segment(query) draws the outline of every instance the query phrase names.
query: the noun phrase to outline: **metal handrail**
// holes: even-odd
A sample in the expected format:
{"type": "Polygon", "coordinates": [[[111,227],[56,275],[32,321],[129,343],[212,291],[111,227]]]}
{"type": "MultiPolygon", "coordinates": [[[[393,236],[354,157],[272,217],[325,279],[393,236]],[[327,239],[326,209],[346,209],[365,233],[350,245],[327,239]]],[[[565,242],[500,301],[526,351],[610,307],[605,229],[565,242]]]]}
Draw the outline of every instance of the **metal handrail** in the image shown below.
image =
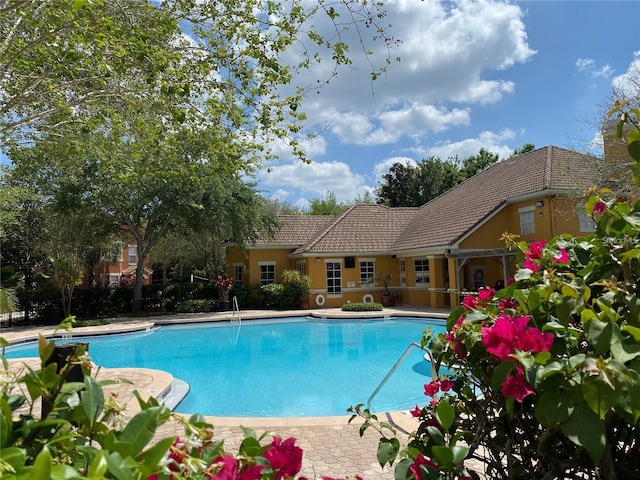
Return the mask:
{"type": "Polygon", "coordinates": [[[241,324],[241,320],[239,307],[237,299],[237,296],[234,296],[232,300],[232,321],[235,316],[237,316],[237,320],[239,324],[241,324]]]}
{"type": "MultiPolygon", "coordinates": [[[[405,360],[411,350],[416,347],[426,352],[433,361],[432,354],[426,346],[424,347],[417,343],[413,342],[408,346],[404,352],[396,362],[368,399],[367,404],[367,409],[370,410],[370,406],[373,399],[397,369],[401,363],[405,360]]],[[[432,378],[437,378],[437,370],[435,364],[435,362],[431,361],[432,374],[432,378]]]]}

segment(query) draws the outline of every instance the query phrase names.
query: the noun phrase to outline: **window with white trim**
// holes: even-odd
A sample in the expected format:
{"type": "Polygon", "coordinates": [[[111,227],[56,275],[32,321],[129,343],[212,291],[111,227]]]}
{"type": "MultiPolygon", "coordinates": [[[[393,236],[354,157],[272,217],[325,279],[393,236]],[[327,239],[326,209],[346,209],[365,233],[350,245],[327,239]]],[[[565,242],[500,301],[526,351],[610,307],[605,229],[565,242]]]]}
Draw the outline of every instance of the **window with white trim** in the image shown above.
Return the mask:
{"type": "Polygon", "coordinates": [[[400,263],[400,281],[402,287],[406,286],[406,271],[405,260],[401,258],[400,263]]]}
{"type": "Polygon", "coordinates": [[[117,287],[119,284],[120,279],[120,275],[118,274],[110,274],[109,277],[109,285],[112,287],[117,287]]]}
{"type": "Polygon", "coordinates": [[[375,273],[375,262],[371,259],[360,259],[359,263],[360,267],[360,285],[370,285],[374,283],[375,273]]]}
{"type": "Polygon", "coordinates": [[[521,235],[530,235],[535,234],[535,206],[527,207],[518,209],[520,218],[521,235]]]}
{"type": "Polygon", "coordinates": [[[275,262],[263,262],[259,263],[260,271],[260,285],[266,285],[275,283],[275,266],[276,266],[275,262]]]}
{"type": "Polygon", "coordinates": [[[296,262],[296,270],[302,275],[306,275],[307,273],[306,262],[304,261],[300,261],[296,262]]]}
{"type": "Polygon", "coordinates": [[[244,264],[238,263],[233,265],[234,271],[234,285],[242,285],[243,281],[244,264]]]}
{"type": "Polygon", "coordinates": [[[589,233],[595,231],[595,221],[591,217],[587,215],[584,204],[580,202],[577,206],[579,218],[579,226],[580,232],[589,233]]]}
{"type": "Polygon", "coordinates": [[[416,285],[428,285],[430,281],[429,263],[428,259],[414,259],[415,281],[416,285]]]}
{"type": "Polygon", "coordinates": [[[341,295],[341,263],[338,261],[326,261],[326,273],[327,295],[341,295]]]}
{"type": "Polygon", "coordinates": [[[137,247],[134,245],[129,245],[128,248],[128,261],[129,265],[134,265],[136,264],[137,252],[137,247]]]}

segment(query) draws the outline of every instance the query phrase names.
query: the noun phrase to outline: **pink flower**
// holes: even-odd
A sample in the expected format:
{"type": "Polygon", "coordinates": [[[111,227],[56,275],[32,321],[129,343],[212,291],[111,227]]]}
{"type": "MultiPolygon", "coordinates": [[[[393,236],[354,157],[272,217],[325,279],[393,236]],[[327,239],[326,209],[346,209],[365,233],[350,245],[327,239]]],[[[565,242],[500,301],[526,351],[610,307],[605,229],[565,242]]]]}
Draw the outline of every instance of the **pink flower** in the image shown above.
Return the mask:
{"type": "Polygon", "coordinates": [[[211,480],[237,480],[238,472],[238,461],[231,455],[226,455],[217,458],[213,463],[217,464],[221,463],[221,469],[216,473],[210,476],[211,480]]]}
{"type": "Polygon", "coordinates": [[[541,259],[543,252],[543,248],[546,244],[546,240],[539,240],[541,241],[533,242],[530,246],[528,252],[524,253],[526,257],[532,259],[541,259]]]}
{"type": "Polygon", "coordinates": [[[515,283],[515,279],[513,277],[509,277],[507,280],[506,286],[509,286],[515,283]]]}
{"type": "Polygon", "coordinates": [[[429,383],[424,385],[424,391],[426,396],[433,397],[439,392],[440,388],[440,386],[439,381],[435,380],[429,383]]]}
{"type": "Polygon", "coordinates": [[[512,355],[516,349],[525,352],[534,352],[549,351],[553,343],[553,334],[549,333],[543,333],[535,327],[528,327],[529,317],[512,317],[506,314],[502,314],[491,327],[483,327],[481,331],[482,333],[482,341],[488,352],[503,361],[508,361],[513,360],[512,355]]]}
{"type": "Polygon", "coordinates": [[[463,306],[470,310],[473,310],[477,308],[478,300],[478,298],[474,295],[467,295],[465,297],[462,302],[461,302],[463,306]]]}
{"type": "Polygon", "coordinates": [[[416,418],[421,416],[422,412],[422,408],[420,408],[417,404],[416,407],[410,411],[411,415],[416,418]]]}
{"type": "Polygon", "coordinates": [[[508,377],[507,377],[501,389],[502,394],[505,396],[511,396],[517,401],[521,403],[527,395],[535,395],[535,391],[530,386],[523,375],[513,375],[508,377]]]}
{"type": "Polygon", "coordinates": [[[552,256],[554,262],[565,264],[569,263],[569,256],[567,252],[564,248],[560,248],[558,252],[552,256]]]}
{"type": "Polygon", "coordinates": [[[274,479],[278,480],[284,477],[288,478],[293,477],[300,471],[302,464],[302,449],[295,445],[296,438],[291,437],[283,441],[280,437],[274,437],[273,441],[269,448],[264,453],[264,458],[268,460],[276,474],[274,479]]]}
{"type": "Polygon", "coordinates": [[[491,287],[483,287],[478,290],[478,297],[481,302],[488,302],[493,297],[496,292],[496,290],[491,287]]]}
{"type": "Polygon", "coordinates": [[[499,301],[498,308],[502,311],[506,309],[515,309],[517,308],[517,304],[515,300],[511,298],[506,298],[504,299],[500,299],[499,301]]]}
{"type": "Polygon", "coordinates": [[[447,392],[452,389],[454,385],[452,381],[444,379],[446,380],[440,380],[440,390],[443,392],[447,392]]]}
{"type": "Polygon", "coordinates": [[[606,203],[601,200],[599,200],[594,206],[594,213],[601,213],[607,210],[608,207],[607,207],[606,203]]]}
{"type": "Polygon", "coordinates": [[[438,399],[435,397],[431,399],[429,403],[430,406],[435,407],[438,405],[438,399]]]}
{"type": "Polygon", "coordinates": [[[433,469],[440,472],[439,466],[427,459],[420,452],[414,462],[409,468],[413,475],[415,480],[422,480],[421,466],[425,466],[433,469]]]}
{"type": "Polygon", "coordinates": [[[525,258],[525,259],[523,263],[523,267],[530,270],[534,273],[535,273],[539,270],[539,266],[533,262],[530,258],[525,258]]]}

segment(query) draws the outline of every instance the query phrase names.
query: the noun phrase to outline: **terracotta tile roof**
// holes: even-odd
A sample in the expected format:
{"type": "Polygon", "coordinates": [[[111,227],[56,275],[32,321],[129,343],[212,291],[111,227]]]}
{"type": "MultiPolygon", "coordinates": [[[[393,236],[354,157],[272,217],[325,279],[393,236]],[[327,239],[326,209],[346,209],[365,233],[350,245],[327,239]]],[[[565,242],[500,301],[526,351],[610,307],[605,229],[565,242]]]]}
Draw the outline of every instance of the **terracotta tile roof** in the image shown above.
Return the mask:
{"type": "Polygon", "coordinates": [[[556,193],[559,191],[581,193],[597,182],[600,175],[601,161],[594,157],[552,146],[548,146],[497,163],[462,183],[421,207],[413,220],[398,237],[392,248],[396,251],[451,245],[508,201],[523,197],[556,193]]]}
{"type": "Polygon", "coordinates": [[[333,254],[394,252],[452,245],[507,203],[528,197],[533,198],[560,193],[570,193],[581,194],[601,178],[601,159],[553,146],[549,146],[498,162],[421,207],[392,208],[375,204],[356,204],[338,216],[280,215],[283,226],[271,240],[261,239],[256,245],[276,245],[297,248],[293,254],[333,254]]]}
{"type": "Polygon", "coordinates": [[[296,250],[293,254],[310,253],[358,253],[381,252],[389,251],[396,240],[399,233],[405,229],[419,209],[415,207],[399,208],[390,208],[382,205],[370,204],[357,204],[335,217],[334,221],[329,224],[325,230],[309,243],[296,250]]]}
{"type": "Polygon", "coordinates": [[[328,215],[281,215],[278,217],[281,222],[282,226],[276,233],[273,239],[262,238],[257,241],[255,245],[275,245],[288,246],[295,248],[306,244],[313,240],[315,237],[325,230],[326,226],[332,222],[336,217],[328,215]]]}

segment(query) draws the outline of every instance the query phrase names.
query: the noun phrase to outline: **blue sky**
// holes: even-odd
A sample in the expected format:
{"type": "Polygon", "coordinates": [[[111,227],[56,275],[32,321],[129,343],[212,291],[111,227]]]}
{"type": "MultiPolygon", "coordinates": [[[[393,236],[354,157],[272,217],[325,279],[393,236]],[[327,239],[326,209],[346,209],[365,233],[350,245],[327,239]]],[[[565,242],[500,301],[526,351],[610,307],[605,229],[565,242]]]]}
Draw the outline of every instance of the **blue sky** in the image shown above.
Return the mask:
{"type": "MultiPolygon", "coordinates": [[[[333,192],[339,201],[349,201],[375,187],[394,161],[415,162],[432,155],[446,158],[456,155],[461,158],[476,154],[481,147],[499,154],[503,158],[526,143],[533,143],[537,148],[549,145],[593,151],[598,135],[598,123],[612,94],[612,85],[626,82],[631,71],[640,72],[640,1],[489,1],[388,0],[386,7],[393,34],[404,42],[392,52],[401,57],[401,62],[392,64],[387,74],[374,83],[375,96],[371,96],[368,66],[357,57],[352,68],[344,69],[320,94],[307,99],[308,129],[321,132],[306,148],[314,163],[307,165],[285,155],[256,174],[263,195],[281,199],[304,208],[311,200],[333,192]]],[[[308,72],[310,79],[319,72],[308,72]]]]}

